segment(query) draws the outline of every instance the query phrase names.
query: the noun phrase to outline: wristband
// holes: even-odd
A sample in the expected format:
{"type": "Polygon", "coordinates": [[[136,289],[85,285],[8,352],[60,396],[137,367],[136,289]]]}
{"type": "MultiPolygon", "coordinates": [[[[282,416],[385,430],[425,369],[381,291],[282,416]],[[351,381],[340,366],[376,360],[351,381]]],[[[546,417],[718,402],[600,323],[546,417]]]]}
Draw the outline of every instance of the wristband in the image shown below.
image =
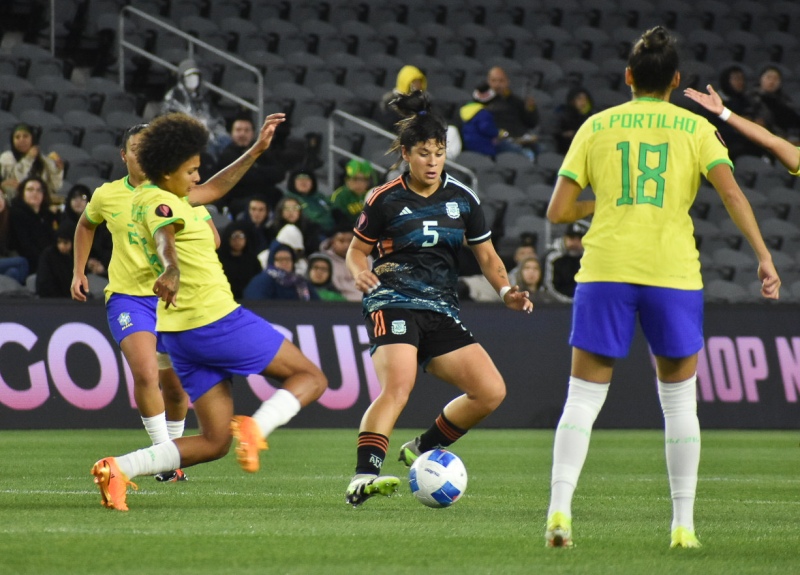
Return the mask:
{"type": "Polygon", "coordinates": [[[726,107],[724,107],[722,112],[720,113],[718,117],[723,121],[727,121],[730,117],[732,112],[731,111],[731,110],[726,107]]]}
{"type": "Polygon", "coordinates": [[[503,301],[505,296],[511,289],[511,287],[507,285],[507,286],[502,287],[499,291],[499,296],[503,301]]]}

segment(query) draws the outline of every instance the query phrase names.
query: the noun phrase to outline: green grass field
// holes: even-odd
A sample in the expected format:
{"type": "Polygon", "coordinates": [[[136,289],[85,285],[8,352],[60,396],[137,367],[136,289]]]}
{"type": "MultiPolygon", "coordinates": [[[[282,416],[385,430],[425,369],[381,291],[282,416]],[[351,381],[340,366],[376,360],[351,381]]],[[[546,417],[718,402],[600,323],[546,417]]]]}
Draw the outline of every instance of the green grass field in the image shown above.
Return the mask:
{"type": "Polygon", "coordinates": [[[545,549],[542,533],[548,501],[552,430],[473,431],[455,446],[470,472],[467,494],[450,509],[432,510],[420,505],[408,491],[405,470],[391,455],[414,431],[397,430],[384,472],[401,476],[404,482],[397,497],[372,499],[356,510],[345,504],[343,495],[354,464],[355,430],[277,430],[270,439],[271,450],[262,456],[261,472],[247,476],[238,469],[233,452],[222,460],[188,469],[189,482],[163,485],[148,477],[138,477],[139,491],[128,496],[129,513],[103,509],[88,470],[96,459],[142,447],[146,436],[142,430],[110,431],[17,431],[0,433],[0,572],[4,574],[66,574],[343,573],[511,574],[515,573],[576,574],[690,574],[797,573],[800,538],[800,450],[797,432],[704,432],[696,517],[697,533],[704,547],[697,550],[669,550],[671,510],[660,431],[595,431],[589,456],[573,507],[574,549],[545,549]]]}

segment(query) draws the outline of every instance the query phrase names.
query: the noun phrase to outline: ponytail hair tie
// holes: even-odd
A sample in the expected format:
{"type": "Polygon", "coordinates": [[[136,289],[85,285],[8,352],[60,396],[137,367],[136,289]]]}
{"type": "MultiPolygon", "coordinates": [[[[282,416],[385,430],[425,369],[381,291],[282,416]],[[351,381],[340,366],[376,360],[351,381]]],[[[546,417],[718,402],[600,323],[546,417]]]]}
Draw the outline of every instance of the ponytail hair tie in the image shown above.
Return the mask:
{"type": "Polygon", "coordinates": [[[418,112],[418,113],[419,116],[423,116],[427,114],[427,112],[426,110],[422,110],[418,112]]]}

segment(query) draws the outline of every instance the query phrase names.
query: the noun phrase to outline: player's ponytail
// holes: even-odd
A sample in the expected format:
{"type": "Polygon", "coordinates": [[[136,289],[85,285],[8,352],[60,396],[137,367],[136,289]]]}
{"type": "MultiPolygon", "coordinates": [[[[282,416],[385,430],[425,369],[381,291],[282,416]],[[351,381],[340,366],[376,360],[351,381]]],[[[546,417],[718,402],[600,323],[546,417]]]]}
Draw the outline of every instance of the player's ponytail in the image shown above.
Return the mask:
{"type": "MultiPolygon", "coordinates": [[[[430,99],[427,93],[419,90],[406,94],[400,94],[388,104],[404,118],[397,122],[398,135],[386,153],[398,152],[403,148],[408,150],[415,145],[432,139],[441,144],[446,145],[447,125],[443,119],[433,112],[430,99]]],[[[394,167],[400,164],[399,160],[394,167]]]]}
{"type": "Polygon", "coordinates": [[[628,65],[633,76],[634,87],[638,93],[663,94],[670,85],[679,65],[679,58],[674,39],[664,27],[658,26],[646,31],[632,47],[628,60],[628,65]]]}

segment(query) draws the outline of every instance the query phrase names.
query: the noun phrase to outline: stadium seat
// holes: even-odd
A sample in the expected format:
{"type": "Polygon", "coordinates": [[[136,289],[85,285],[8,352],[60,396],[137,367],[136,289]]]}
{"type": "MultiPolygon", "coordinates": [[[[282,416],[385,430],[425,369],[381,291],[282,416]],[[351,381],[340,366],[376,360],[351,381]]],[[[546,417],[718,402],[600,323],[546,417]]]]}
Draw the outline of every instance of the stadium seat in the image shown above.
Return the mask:
{"type": "Polygon", "coordinates": [[[116,130],[108,126],[103,122],[102,124],[87,126],[84,130],[80,142],[82,148],[88,151],[92,151],[96,147],[100,145],[110,145],[119,150],[119,143],[120,133],[116,130]]]}
{"type": "Polygon", "coordinates": [[[557,26],[547,24],[539,26],[533,31],[539,48],[537,55],[542,57],[560,62],[566,59],[580,57],[580,49],[578,44],[569,31],[557,26]]]}
{"type": "Polygon", "coordinates": [[[315,19],[308,19],[299,24],[301,32],[305,35],[307,43],[308,51],[313,54],[321,55],[347,51],[348,45],[347,37],[343,36],[337,28],[328,22],[315,19]]]}
{"type": "Polygon", "coordinates": [[[110,171],[108,175],[108,180],[116,180],[122,178],[127,174],[127,170],[126,166],[121,159],[119,146],[112,144],[98,144],[91,149],[91,157],[97,160],[104,162],[110,166],[110,171]]]}
{"type": "Polygon", "coordinates": [[[45,91],[34,89],[15,90],[13,94],[9,111],[19,116],[23,112],[36,110],[43,111],[47,108],[48,100],[48,95],[45,91]]]}
{"type": "Polygon", "coordinates": [[[65,125],[50,126],[42,130],[42,133],[39,139],[39,144],[43,150],[51,150],[55,144],[62,144],[77,145],[80,139],[81,131],[77,128],[65,125]]]}
{"type": "Polygon", "coordinates": [[[20,120],[20,121],[46,129],[52,126],[62,125],[64,122],[56,115],[42,110],[28,109],[17,114],[20,120]]]}
{"type": "Polygon", "coordinates": [[[753,300],[752,296],[747,289],[733,282],[720,279],[709,281],[704,287],[704,297],[706,301],[713,303],[742,303],[753,300]]]}

